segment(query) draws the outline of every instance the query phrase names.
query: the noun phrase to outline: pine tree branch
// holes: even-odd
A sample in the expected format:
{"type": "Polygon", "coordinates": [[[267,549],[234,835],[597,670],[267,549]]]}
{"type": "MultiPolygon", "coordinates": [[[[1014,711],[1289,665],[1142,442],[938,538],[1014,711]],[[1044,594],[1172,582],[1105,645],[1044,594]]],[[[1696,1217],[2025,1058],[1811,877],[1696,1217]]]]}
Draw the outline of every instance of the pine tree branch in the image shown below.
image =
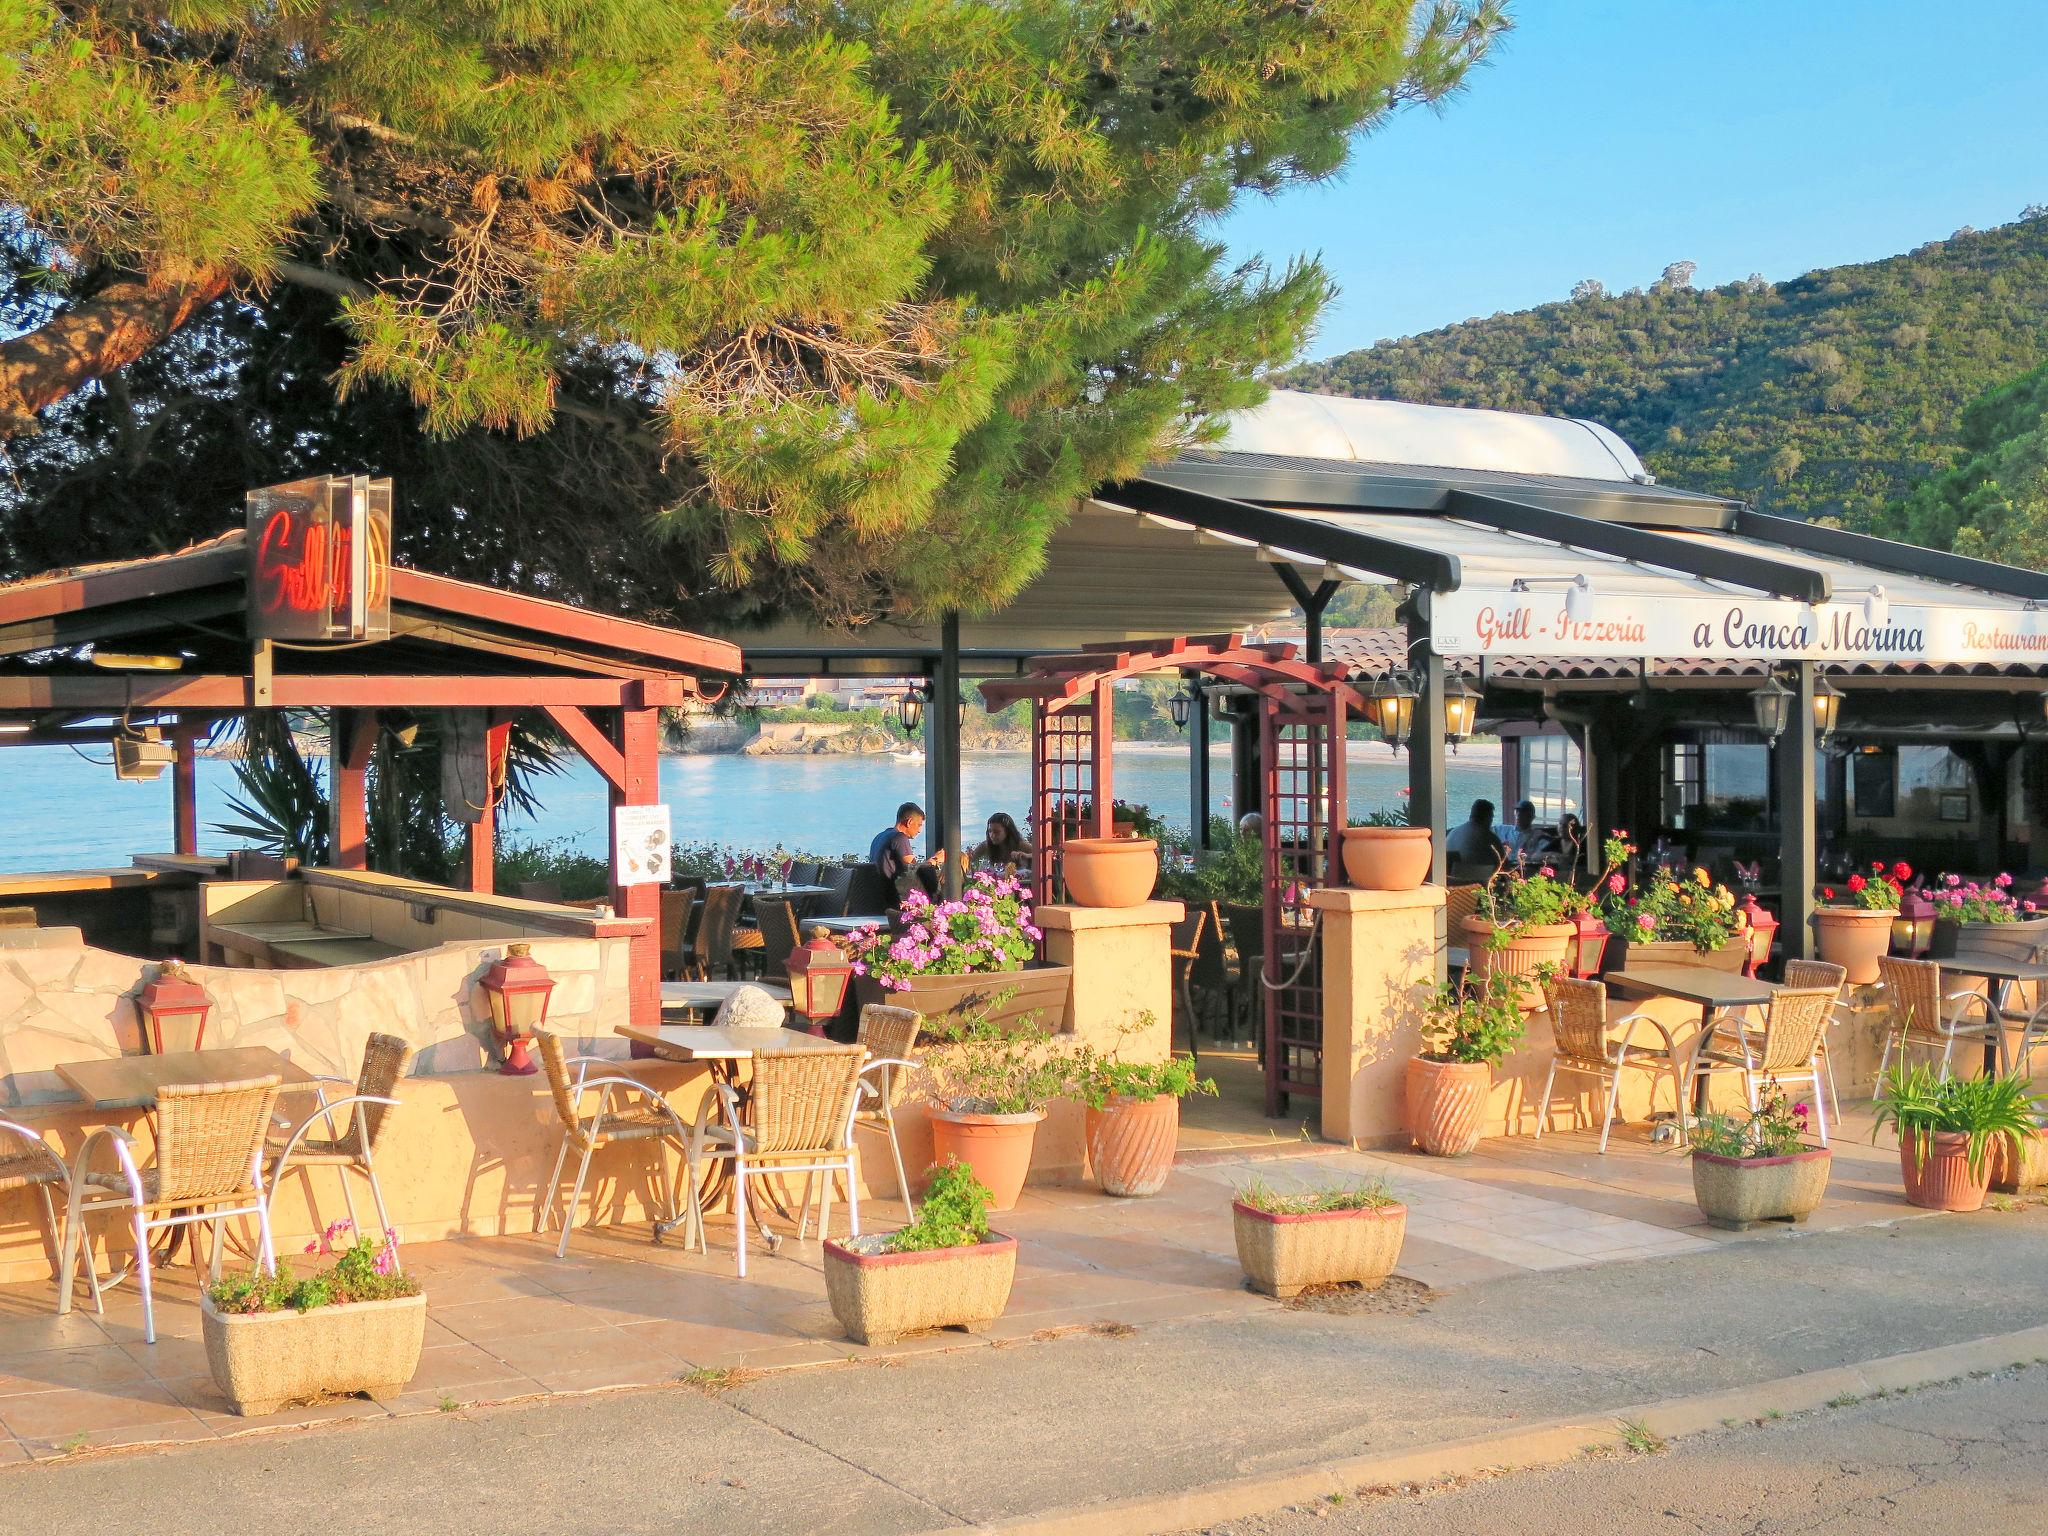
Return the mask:
{"type": "Polygon", "coordinates": [[[85,384],[129,365],[227,290],[231,278],[223,270],[183,282],[154,286],[139,280],[120,280],[59,311],[41,326],[0,344],[0,441],[34,430],[37,413],[85,384]]]}

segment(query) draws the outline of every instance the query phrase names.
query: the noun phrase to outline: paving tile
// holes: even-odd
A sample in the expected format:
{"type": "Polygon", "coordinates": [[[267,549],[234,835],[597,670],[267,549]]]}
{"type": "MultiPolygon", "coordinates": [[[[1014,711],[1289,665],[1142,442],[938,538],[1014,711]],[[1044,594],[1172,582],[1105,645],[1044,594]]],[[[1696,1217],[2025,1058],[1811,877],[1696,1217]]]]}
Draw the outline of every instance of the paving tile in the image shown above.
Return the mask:
{"type": "Polygon", "coordinates": [[[130,1387],[103,1389],[71,1388],[0,1399],[0,1425],[42,1455],[41,1447],[60,1446],[76,1435],[85,1434],[90,1444],[103,1443],[101,1436],[156,1426],[198,1425],[197,1416],[171,1392],[157,1383],[142,1383],[130,1387]]]}
{"type": "Polygon", "coordinates": [[[148,1381],[149,1373],[145,1367],[102,1336],[99,1342],[0,1358],[0,1398],[70,1388],[115,1389],[148,1381]]]}
{"type": "Polygon", "coordinates": [[[605,1385],[640,1384],[671,1378],[681,1366],[681,1360],[643,1329],[632,1332],[608,1326],[570,1331],[499,1338],[487,1347],[517,1374],[529,1376],[548,1389],[581,1390],[600,1383],[605,1385]]]}
{"type": "Polygon", "coordinates": [[[564,1297],[545,1294],[534,1296],[507,1295],[496,1301],[474,1301],[434,1308],[436,1318],[459,1337],[470,1342],[485,1343],[504,1338],[532,1337],[590,1326],[594,1320],[581,1304],[564,1297]]]}
{"type": "Polygon", "coordinates": [[[698,1367],[739,1363],[744,1356],[805,1341],[797,1331],[761,1316],[742,1315],[733,1320],[709,1323],[675,1322],[650,1322],[623,1327],[618,1331],[643,1344],[650,1353],[670,1357],[681,1367],[698,1367]]]}

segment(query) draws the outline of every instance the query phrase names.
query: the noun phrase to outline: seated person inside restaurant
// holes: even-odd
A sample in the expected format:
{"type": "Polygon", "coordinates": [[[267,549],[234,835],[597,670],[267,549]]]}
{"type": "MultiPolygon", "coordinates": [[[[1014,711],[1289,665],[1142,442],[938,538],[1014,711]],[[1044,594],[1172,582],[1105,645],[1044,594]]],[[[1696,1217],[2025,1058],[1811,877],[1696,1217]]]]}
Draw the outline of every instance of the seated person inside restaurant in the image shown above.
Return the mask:
{"type": "Polygon", "coordinates": [[[985,840],[971,850],[969,860],[971,867],[989,867],[1014,872],[1029,871],[1035,851],[1019,830],[1014,820],[1008,813],[996,812],[987,821],[985,840]]]}
{"type": "MultiPolygon", "coordinates": [[[[913,841],[922,829],[926,818],[922,808],[913,802],[905,802],[898,807],[894,824],[880,832],[870,841],[869,860],[881,875],[890,893],[888,904],[891,909],[900,906],[903,897],[920,886],[920,864],[913,841]]],[[[944,856],[936,851],[931,857],[934,863],[944,856]]]]}
{"type": "Polygon", "coordinates": [[[1500,862],[1503,846],[1493,826],[1495,807],[1492,801],[1481,799],[1473,803],[1467,821],[1449,832],[1445,842],[1446,860],[1454,865],[1491,870],[1500,862]]]}
{"type": "Polygon", "coordinates": [[[1532,801],[1524,800],[1517,804],[1514,825],[1508,829],[1502,841],[1507,857],[1519,866],[1532,867],[1554,853],[1556,847],[1554,833],[1536,824],[1536,810],[1532,801]]]}

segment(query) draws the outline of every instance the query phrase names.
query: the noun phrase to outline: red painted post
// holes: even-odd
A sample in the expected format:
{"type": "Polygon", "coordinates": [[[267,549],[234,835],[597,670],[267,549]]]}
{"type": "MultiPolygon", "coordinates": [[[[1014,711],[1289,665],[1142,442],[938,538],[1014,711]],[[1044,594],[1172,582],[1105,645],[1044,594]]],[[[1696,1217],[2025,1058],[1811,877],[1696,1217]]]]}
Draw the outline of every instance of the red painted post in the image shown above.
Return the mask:
{"type": "MultiPolygon", "coordinates": [[[[660,887],[652,883],[613,887],[613,910],[620,916],[645,922],[644,932],[631,940],[629,1005],[631,1022],[637,1027],[654,1028],[660,1025],[660,887]]],[[[613,786],[609,799],[611,808],[657,804],[659,797],[658,767],[659,711],[654,707],[622,709],[619,743],[624,782],[613,786]]],[[[620,864],[615,815],[607,833],[615,876],[620,864]]]]}
{"type": "Polygon", "coordinates": [[[367,869],[367,769],[377,737],[378,719],[375,711],[334,710],[330,722],[330,749],[332,765],[332,817],[330,859],[335,868],[357,870],[367,869]]]}
{"type": "Polygon", "coordinates": [[[486,754],[488,794],[487,803],[478,821],[470,826],[467,842],[468,890],[489,895],[495,889],[495,815],[509,742],[510,721],[494,715],[487,731],[486,754]]]}
{"type": "Polygon", "coordinates": [[[196,745],[200,733],[197,724],[181,721],[171,732],[176,754],[173,768],[174,852],[181,855],[197,855],[196,766],[196,745]]]}
{"type": "Polygon", "coordinates": [[[1091,787],[1094,825],[1090,835],[1096,838],[1107,838],[1113,836],[1113,760],[1114,726],[1113,685],[1108,681],[1099,681],[1094,685],[1091,748],[1091,787]]]}

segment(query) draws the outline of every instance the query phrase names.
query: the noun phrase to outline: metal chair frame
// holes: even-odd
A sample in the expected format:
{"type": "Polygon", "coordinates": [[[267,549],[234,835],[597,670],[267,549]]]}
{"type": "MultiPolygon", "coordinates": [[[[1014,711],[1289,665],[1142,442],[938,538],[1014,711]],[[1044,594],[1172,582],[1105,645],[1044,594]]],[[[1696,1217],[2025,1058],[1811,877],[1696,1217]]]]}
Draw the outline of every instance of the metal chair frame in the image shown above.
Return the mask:
{"type": "Polygon", "coordinates": [[[1594,1077],[1607,1086],[1599,1150],[1604,1156],[1616,1113],[1622,1072],[1631,1068],[1660,1076],[1669,1073],[1677,1099],[1676,1124],[1681,1140],[1686,1136],[1685,1079],[1668,1026],[1650,1014],[1637,1012],[1612,1020],[1605,1019],[1606,989],[1602,982],[1565,980],[1555,984],[1550,1004],[1554,1032],[1559,1034],[1547,1072],[1534,1140],[1541,1138],[1546,1128],[1556,1074],[1561,1070],[1594,1077]],[[1567,987],[1594,988],[1602,1018],[1600,1029],[1601,1043],[1597,1055],[1568,1051],[1563,1042],[1565,994],[1560,989],[1567,987]],[[1662,1040],[1662,1048],[1636,1043],[1636,1027],[1647,1023],[1662,1040]],[[1619,1028],[1622,1036],[1609,1043],[1607,1033],[1619,1028]]]}
{"type": "MultiPolygon", "coordinates": [[[[623,1074],[588,1076],[590,1067],[615,1067],[619,1063],[611,1058],[581,1055],[562,1059],[563,1069],[576,1068],[576,1074],[567,1091],[576,1116],[574,1124],[566,1124],[535,1231],[544,1232],[553,1216],[563,1169],[571,1144],[581,1141],[581,1157],[573,1187],[561,1217],[561,1234],[555,1257],[565,1258],[593,1153],[607,1143],[606,1119],[614,1090],[639,1092],[672,1123],[679,1151],[687,1158],[691,1135],[672,1105],[650,1085],[623,1074]],[[595,1111],[586,1120],[582,1114],[583,1094],[596,1088],[600,1095],[595,1111]]],[[[656,1235],[681,1220],[662,1145],[670,1133],[664,1130],[652,1137],[632,1138],[653,1141],[656,1151],[656,1171],[667,1212],[666,1220],[657,1218],[656,1235]]],[[[696,1209],[697,1197],[693,1176],[689,1188],[690,1206],[696,1209]]]]}
{"type": "Polygon", "coordinates": [[[10,1133],[21,1138],[28,1148],[24,1159],[31,1163],[41,1162],[44,1166],[39,1170],[24,1172],[11,1176],[24,1180],[36,1189],[42,1209],[45,1231],[53,1260],[62,1267],[62,1237],[51,1189],[51,1185],[64,1186],[69,1175],[62,1157],[41,1133],[20,1123],[0,1117],[0,1135],[10,1133]]]}

